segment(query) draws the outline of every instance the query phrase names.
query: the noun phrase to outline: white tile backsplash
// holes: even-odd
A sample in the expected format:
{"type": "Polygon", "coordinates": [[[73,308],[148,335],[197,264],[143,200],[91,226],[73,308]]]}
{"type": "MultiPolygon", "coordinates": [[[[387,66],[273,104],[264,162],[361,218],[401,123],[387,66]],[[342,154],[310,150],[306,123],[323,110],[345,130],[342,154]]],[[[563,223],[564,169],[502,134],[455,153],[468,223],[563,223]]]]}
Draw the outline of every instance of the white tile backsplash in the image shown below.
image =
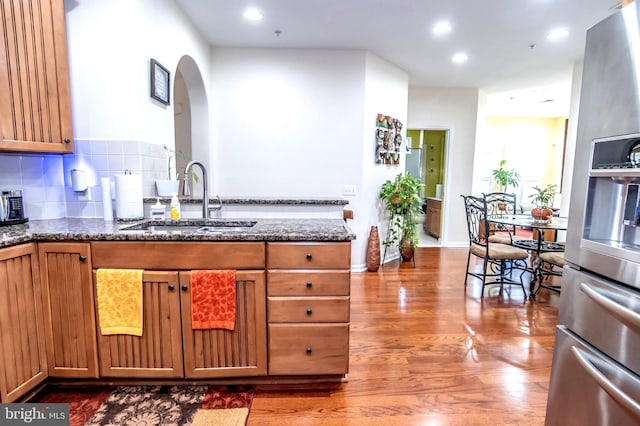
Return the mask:
{"type": "Polygon", "coordinates": [[[77,140],[75,142],[75,153],[67,155],[53,154],[0,154],[0,189],[19,189],[23,190],[26,213],[30,220],[49,219],[68,217],[102,217],[103,213],[100,180],[101,176],[113,179],[113,175],[123,173],[127,169],[134,173],[142,174],[143,182],[143,196],[150,197],[155,195],[155,178],[164,177],[166,166],[166,154],[162,146],[138,141],[77,140]],[[71,188],[70,170],[76,168],[86,171],[92,199],[86,201],[80,199],[87,194],[74,192],[71,188]]]}

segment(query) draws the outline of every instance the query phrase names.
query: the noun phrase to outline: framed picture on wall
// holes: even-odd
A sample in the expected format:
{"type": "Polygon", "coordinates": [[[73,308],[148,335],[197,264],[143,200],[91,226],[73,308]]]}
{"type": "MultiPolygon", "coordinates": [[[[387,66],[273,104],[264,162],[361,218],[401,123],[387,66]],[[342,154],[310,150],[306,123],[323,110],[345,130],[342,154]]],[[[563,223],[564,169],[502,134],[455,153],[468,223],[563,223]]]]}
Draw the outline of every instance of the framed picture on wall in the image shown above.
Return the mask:
{"type": "Polygon", "coordinates": [[[170,105],[170,74],[168,70],[154,59],[150,59],[150,96],[153,98],[166,105],[170,105]]]}

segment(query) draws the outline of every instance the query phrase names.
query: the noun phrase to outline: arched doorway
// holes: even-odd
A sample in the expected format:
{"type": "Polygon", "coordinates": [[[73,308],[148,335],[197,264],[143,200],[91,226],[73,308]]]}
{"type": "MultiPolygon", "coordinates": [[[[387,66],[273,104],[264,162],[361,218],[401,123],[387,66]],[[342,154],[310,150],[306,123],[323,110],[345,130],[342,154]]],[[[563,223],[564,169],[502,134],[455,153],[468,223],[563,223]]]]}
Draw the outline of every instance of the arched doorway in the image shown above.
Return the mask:
{"type": "MultiPolygon", "coordinates": [[[[181,154],[176,156],[176,166],[180,177],[187,163],[191,160],[195,160],[204,164],[209,172],[208,177],[210,188],[212,183],[214,171],[210,168],[212,151],[209,141],[209,118],[208,105],[205,86],[199,69],[195,61],[190,56],[186,55],[179,60],[176,70],[174,84],[174,116],[175,150],[181,154]]],[[[202,196],[202,183],[194,185],[193,195],[202,196]]]]}

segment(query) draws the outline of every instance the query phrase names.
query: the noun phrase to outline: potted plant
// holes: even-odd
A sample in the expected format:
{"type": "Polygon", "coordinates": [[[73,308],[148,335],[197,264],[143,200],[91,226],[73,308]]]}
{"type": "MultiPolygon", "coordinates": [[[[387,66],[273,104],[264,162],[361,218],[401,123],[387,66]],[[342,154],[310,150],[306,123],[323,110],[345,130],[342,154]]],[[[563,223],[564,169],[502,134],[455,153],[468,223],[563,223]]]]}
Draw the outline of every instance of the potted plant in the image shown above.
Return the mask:
{"type": "Polygon", "coordinates": [[[505,166],[507,162],[506,160],[501,160],[499,164],[499,168],[492,171],[492,176],[495,182],[500,185],[500,192],[507,192],[508,187],[511,186],[514,188],[518,186],[520,181],[520,176],[515,169],[506,169],[505,166]]]}
{"type": "Polygon", "coordinates": [[[178,193],[179,189],[179,181],[176,173],[172,175],[172,166],[173,160],[176,155],[176,151],[164,145],[163,147],[165,151],[166,155],[167,167],[167,179],[156,179],[156,188],[158,196],[165,197],[170,197],[178,193]]]}
{"type": "MultiPolygon", "coordinates": [[[[156,188],[158,196],[167,197],[172,197],[173,195],[178,193],[180,182],[177,170],[175,174],[172,174],[173,160],[177,155],[181,156],[183,155],[180,150],[176,151],[164,145],[163,147],[167,156],[167,173],[168,179],[156,179],[156,188]]],[[[191,175],[195,182],[198,182],[198,177],[192,170],[191,175]]]]}
{"type": "Polygon", "coordinates": [[[537,186],[533,186],[534,194],[530,195],[531,200],[535,207],[531,210],[531,214],[536,220],[543,221],[547,221],[552,217],[553,213],[552,206],[554,197],[556,193],[557,185],[555,184],[549,184],[542,188],[537,186]]]}
{"type": "Polygon", "coordinates": [[[422,199],[419,194],[420,189],[425,186],[407,172],[404,175],[400,173],[396,176],[394,180],[387,180],[381,187],[379,194],[380,199],[384,202],[385,207],[390,216],[390,224],[387,238],[382,242],[387,247],[397,245],[405,261],[410,260],[413,254],[413,250],[417,245],[418,239],[416,231],[417,217],[422,211],[422,199]]]}

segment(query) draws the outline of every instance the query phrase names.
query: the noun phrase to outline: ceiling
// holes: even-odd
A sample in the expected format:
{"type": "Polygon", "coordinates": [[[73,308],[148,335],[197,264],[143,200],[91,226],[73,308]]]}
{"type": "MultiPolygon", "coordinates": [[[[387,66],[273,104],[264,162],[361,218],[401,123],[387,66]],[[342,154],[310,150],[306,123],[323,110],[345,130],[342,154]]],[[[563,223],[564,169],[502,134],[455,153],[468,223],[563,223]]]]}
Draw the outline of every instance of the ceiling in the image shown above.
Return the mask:
{"type": "Polygon", "coordinates": [[[444,87],[464,87],[479,88],[487,94],[488,113],[495,115],[568,116],[572,66],[583,55],[586,30],[612,13],[619,4],[616,0],[299,0],[177,0],[178,4],[210,43],[214,46],[239,47],[365,49],[408,72],[410,85],[444,87]],[[261,22],[249,22],[241,14],[249,5],[262,11],[264,18],[261,22]],[[432,33],[433,26],[440,20],[448,20],[453,28],[449,34],[437,36],[432,33]],[[551,30],[559,27],[568,29],[569,36],[552,42],[545,38],[551,30]],[[463,51],[468,55],[468,61],[462,64],[453,63],[451,59],[454,54],[463,51]]]}

